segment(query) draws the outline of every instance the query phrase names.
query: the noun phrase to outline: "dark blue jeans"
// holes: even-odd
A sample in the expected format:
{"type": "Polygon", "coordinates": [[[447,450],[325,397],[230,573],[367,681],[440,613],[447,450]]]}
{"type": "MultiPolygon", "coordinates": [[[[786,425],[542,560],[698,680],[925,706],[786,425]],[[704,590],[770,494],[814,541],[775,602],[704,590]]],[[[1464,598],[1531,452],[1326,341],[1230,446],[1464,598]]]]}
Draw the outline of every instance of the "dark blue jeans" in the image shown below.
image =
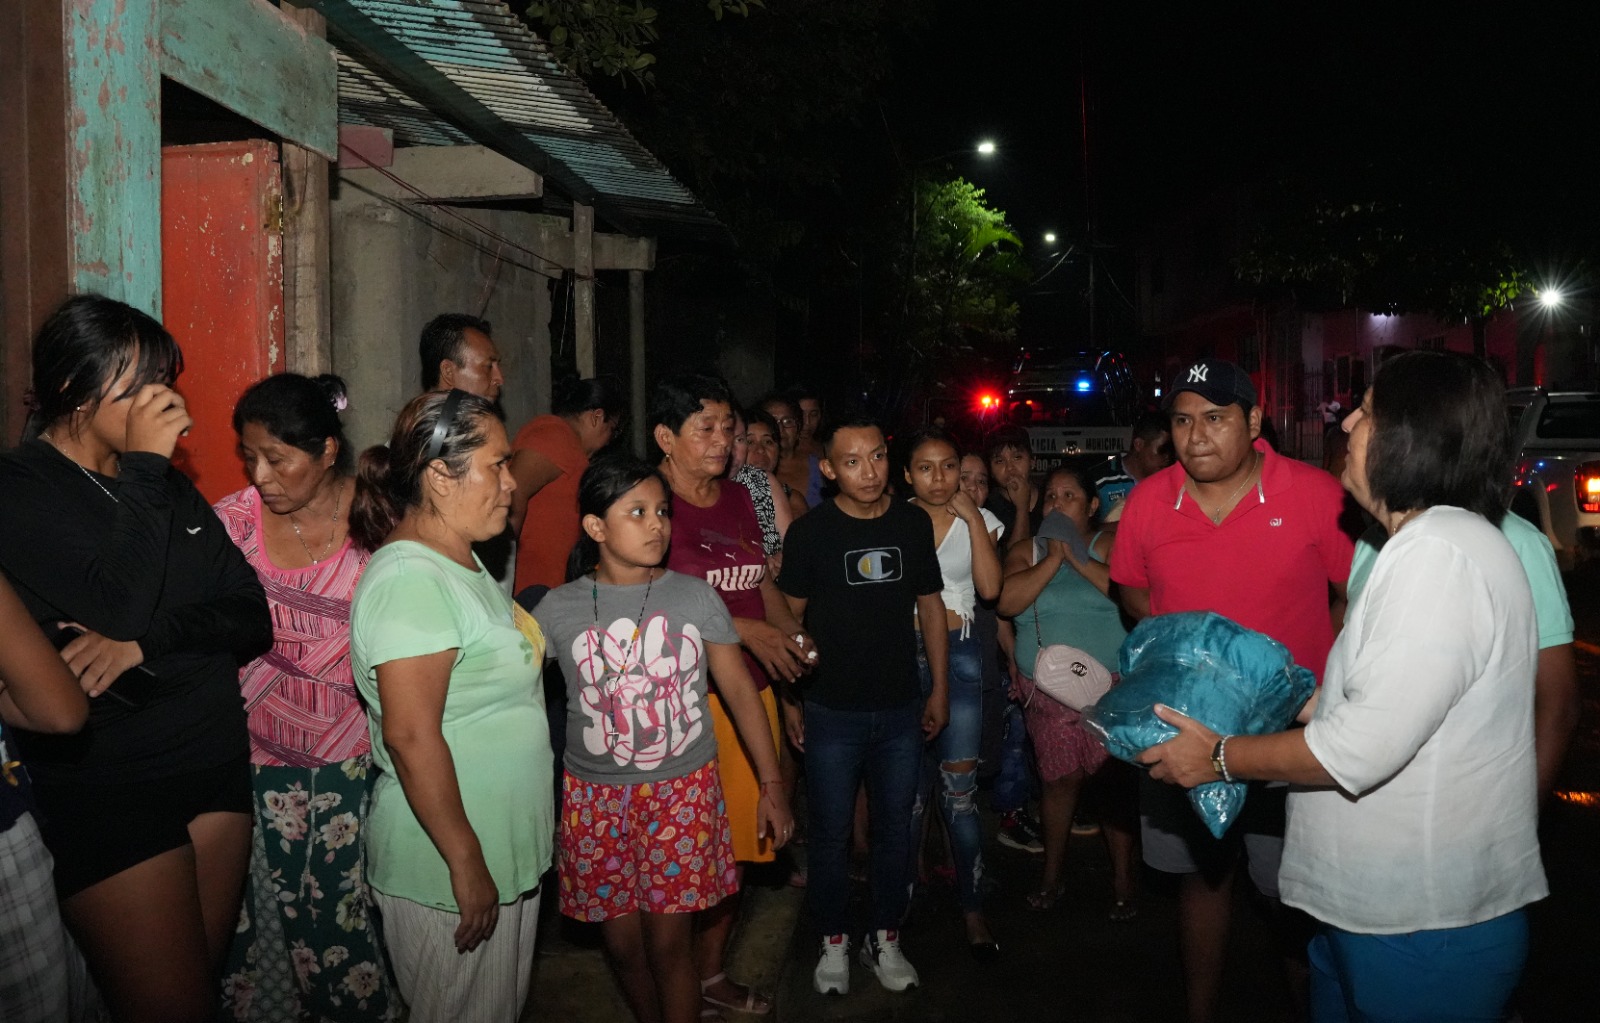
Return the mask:
{"type": "Polygon", "coordinates": [[[1024,809],[1036,786],[1034,778],[1033,757],[1030,753],[1022,707],[1014,701],[1004,697],[1003,735],[998,772],[993,783],[992,806],[997,813],[1006,813],[1024,809]]]}
{"type": "MultiPolygon", "coordinates": [[[[983,876],[982,831],[976,803],[977,769],[960,774],[944,771],[943,764],[978,760],[983,722],[981,646],[975,635],[962,639],[960,630],[949,631],[948,666],[949,724],[926,746],[908,841],[909,869],[915,880],[926,806],[936,798],[954,857],[959,901],[963,912],[982,910],[981,882],[983,876]]],[[[924,695],[932,692],[932,677],[919,634],[918,663],[924,695]]]]}
{"type": "Polygon", "coordinates": [[[849,879],[848,860],[857,791],[864,779],[868,796],[870,853],[871,929],[898,929],[908,906],[912,879],[909,873],[908,834],[923,750],[921,719],[923,704],[920,700],[882,711],[837,710],[809,701],[805,705],[806,774],[810,835],[807,902],[814,922],[823,936],[848,933],[849,879]]]}

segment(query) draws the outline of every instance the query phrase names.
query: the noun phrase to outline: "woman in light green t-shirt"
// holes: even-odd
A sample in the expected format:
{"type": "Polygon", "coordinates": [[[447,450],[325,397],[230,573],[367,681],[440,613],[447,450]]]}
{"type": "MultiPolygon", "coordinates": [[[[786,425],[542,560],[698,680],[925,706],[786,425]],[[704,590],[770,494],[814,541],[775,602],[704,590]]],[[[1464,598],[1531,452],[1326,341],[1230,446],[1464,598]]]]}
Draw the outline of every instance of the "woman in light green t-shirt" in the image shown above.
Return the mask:
{"type": "Polygon", "coordinates": [[[377,776],[368,824],[368,880],[379,908],[398,986],[414,1023],[515,1019],[521,1012],[531,976],[540,877],[550,864],[553,826],[551,756],[540,678],[545,643],[531,617],[511,603],[472,553],[472,544],[504,532],[514,483],[507,467],[511,452],[505,429],[490,404],[462,391],[422,394],[401,412],[389,445],[364,453],[349,528],[377,548],[357,589],[352,610],[352,656],[358,690],[367,702],[377,776]]]}

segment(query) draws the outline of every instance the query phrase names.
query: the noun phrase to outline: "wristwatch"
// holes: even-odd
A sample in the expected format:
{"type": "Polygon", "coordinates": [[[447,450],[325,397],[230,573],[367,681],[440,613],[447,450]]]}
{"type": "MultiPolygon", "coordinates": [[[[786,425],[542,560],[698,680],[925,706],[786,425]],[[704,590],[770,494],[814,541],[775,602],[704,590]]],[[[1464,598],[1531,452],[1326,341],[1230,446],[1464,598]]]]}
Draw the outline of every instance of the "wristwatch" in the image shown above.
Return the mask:
{"type": "Polygon", "coordinates": [[[1231,736],[1225,735],[1219,738],[1213,749],[1211,756],[1211,764],[1214,770],[1224,782],[1232,783],[1234,779],[1229,772],[1226,764],[1225,751],[1226,743],[1231,736]]]}

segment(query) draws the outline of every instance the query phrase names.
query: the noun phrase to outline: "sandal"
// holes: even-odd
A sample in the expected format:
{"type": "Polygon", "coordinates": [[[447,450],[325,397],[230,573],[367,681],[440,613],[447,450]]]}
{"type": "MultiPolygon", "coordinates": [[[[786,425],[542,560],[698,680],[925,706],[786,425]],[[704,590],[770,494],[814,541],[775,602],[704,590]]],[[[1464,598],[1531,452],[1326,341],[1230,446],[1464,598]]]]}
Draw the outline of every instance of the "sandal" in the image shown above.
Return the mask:
{"type": "MultiPolygon", "coordinates": [[[[702,1000],[708,1005],[754,1015],[765,1015],[771,1012],[772,1006],[771,999],[757,993],[753,988],[731,981],[724,972],[701,981],[702,1000]],[[721,1000],[708,993],[710,989],[725,981],[737,991],[743,991],[742,1004],[721,1000]]],[[[706,1015],[703,1009],[702,1016],[706,1015]]]]}
{"type": "Polygon", "coordinates": [[[1116,899],[1108,915],[1110,920],[1116,922],[1124,922],[1132,920],[1137,917],[1139,909],[1136,898],[1116,899]]]}
{"type": "Polygon", "coordinates": [[[1030,893],[1025,898],[1030,909],[1041,912],[1051,910],[1057,903],[1065,891],[1065,884],[1059,884],[1053,887],[1041,889],[1030,893]]]}

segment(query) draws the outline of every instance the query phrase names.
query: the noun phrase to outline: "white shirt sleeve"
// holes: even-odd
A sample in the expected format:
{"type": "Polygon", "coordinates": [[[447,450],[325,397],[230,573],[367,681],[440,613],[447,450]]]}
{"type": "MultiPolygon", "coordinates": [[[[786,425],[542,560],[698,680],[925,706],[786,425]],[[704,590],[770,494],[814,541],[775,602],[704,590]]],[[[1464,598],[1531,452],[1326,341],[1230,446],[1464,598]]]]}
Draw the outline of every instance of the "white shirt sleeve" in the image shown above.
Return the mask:
{"type": "Polygon", "coordinates": [[[985,528],[991,537],[997,540],[1003,536],[1006,528],[1005,524],[995,515],[986,508],[980,507],[979,511],[985,524],[985,528]]]}
{"type": "Polygon", "coordinates": [[[1497,627],[1485,577],[1457,546],[1439,539],[1422,537],[1407,546],[1404,557],[1378,563],[1367,585],[1367,605],[1357,658],[1337,684],[1338,693],[1323,693],[1305,736],[1311,752],[1345,792],[1359,796],[1393,776],[1413,758],[1474,680],[1482,676],[1491,654],[1497,627]]]}

